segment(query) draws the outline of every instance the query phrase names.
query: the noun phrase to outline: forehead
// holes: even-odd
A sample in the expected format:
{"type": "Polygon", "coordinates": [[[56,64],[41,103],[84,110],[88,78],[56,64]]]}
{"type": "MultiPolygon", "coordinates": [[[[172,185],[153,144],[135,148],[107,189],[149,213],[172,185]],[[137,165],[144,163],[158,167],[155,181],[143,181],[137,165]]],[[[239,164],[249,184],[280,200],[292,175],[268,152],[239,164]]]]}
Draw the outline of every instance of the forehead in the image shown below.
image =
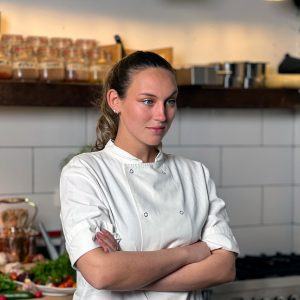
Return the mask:
{"type": "Polygon", "coordinates": [[[170,89],[172,93],[177,87],[177,86],[174,74],[168,70],[158,67],[152,67],[138,71],[135,71],[131,76],[131,81],[127,91],[135,92],[133,91],[140,92],[162,91],[166,90],[168,92],[170,89]]]}

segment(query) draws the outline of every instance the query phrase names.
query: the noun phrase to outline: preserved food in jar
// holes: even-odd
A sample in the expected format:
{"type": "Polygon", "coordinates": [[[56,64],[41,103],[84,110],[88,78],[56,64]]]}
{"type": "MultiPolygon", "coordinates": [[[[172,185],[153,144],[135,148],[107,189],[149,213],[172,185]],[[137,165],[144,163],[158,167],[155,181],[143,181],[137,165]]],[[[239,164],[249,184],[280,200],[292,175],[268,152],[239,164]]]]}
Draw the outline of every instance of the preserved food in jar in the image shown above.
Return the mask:
{"type": "Polygon", "coordinates": [[[12,78],[12,64],[11,57],[8,46],[0,42],[0,79],[8,79],[12,78]]]}
{"type": "Polygon", "coordinates": [[[15,79],[26,80],[31,80],[38,79],[38,66],[37,59],[33,52],[33,50],[31,47],[21,46],[15,46],[13,49],[13,78],[15,79]]]}
{"type": "Polygon", "coordinates": [[[89,79],[89,69],[87,64],[83,57],[83,53],[82,53],[81,49],[74,47],[69,47],[69,48],[65,50],[64,55],[65,53],[65,80],[70,81],[88,81],[89,79]]]}
{"type": "Polygon", "coordinates": [[[18,46],[22,45],[24,40],[22,35],[10,34],[3,34],[1,38],[1,42],[2,42],[7,45],[9,51],[11,51],[11,50],[14,46],[18,46]]]}
{"type": "Polygon", "coordinates": [[[63,57],[65,49],[66,49],[72,46],[73,44],[73,43],[72,39],[68,38],[51,38],[50,41],[50,45],[58,49],[59,55],[59,56],[63,57]]]}
{"type": "Polygon", "coordinates": [[[26,46],[31,47],[36,54],[38,50],[41,47],[47,46],[48,44],[48,38],[44,36],[28,36],[26,39],[26,46]]]}
{"type": "Polygon", "coordinates": [[[90,80],[93,82],[98,82],[103,84],[106,76],[111,67],[111,64],[105,56],[103,51],[102,51],[98,48],[93,50],[90,53],[90,80]]]}
{"type": "Polygon", "coordinates": [[[63,58],[59,56],[59,54],[58,49],[50,46],[47,46],[39,48],[38,52],[39,68],[39,76],[40,80],[45,81],[60,81],[64,80],[65,72],[63,58]]]}

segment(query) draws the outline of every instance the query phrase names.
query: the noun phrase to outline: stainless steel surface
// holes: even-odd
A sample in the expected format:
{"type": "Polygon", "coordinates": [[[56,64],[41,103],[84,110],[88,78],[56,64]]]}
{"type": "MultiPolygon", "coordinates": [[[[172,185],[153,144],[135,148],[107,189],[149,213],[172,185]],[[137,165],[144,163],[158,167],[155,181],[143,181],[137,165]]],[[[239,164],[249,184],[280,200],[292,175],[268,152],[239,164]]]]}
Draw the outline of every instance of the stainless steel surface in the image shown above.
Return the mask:
{"type": "Polygon", "coordinates": [[[209,299],[212,300],[260,300],[264,299],[277,300],[300,300],[300,276],[288,276],[286,277],[275,278],[259,279],[237,281],[227,284],[222,285],[211,289],[212,293],[209,299]]]}

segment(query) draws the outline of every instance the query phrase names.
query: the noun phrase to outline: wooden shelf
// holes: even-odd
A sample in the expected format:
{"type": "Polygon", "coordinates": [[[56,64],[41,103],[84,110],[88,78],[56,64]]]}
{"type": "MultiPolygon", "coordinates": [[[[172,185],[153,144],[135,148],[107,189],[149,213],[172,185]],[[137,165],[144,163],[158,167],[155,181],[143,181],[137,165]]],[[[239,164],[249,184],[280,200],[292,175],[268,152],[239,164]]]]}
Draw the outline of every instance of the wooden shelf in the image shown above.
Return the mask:
{"type": "MultiPolygon", "coordinates": [[[[195,86],[179,86],[178,107],[203,108],[287,108],[291,109],[300,105],[300,94],[298,89],[274,89],[264,88],[246,89],[234,88],[230,89],[218,88],[211,88],[193,85],[195,86]]],[[[53,83],[8,81],[2,80],[0,83],[0,106],[50,106],[73,107],[91,107],[100,98],[101,92],[101,86],[96,84],[78,83],[53,83]]]]}

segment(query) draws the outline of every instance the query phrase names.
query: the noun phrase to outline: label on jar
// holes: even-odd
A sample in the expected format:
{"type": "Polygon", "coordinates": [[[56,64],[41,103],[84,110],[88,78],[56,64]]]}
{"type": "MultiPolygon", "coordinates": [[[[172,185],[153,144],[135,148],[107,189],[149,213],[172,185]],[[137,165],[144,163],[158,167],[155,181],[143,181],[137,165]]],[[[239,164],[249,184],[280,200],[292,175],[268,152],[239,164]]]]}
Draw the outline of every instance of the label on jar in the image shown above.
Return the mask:
{"type": "Polygon", "coordinates": [[[105,72],[110,68],[104,65],[94,65],[90,67],[90,71],[95,72],[105,72]]]}
{"type": "Polygon", "coordinates": [[[7,60],[1,60],[0,58],[0,67],[11,67],[12,65],[11,61],[7,60]]]}
{"type": "Polygon", "coordinates": [[[79,63],[70,63],[66,65],[66,70],[69,71],[85,70],[86,68],[83,64],[79,63]]]}
{"type": "Polygon", "coordinates": [[[13,69],[37,69],[37,67],[38,67],[36,62],[32,62],[22,61],[20,62],[14,62],[13,65],[13,69]]]}
{"type": "Polygon", "coordinates": [[[64,68],[64,64],[61,62],[42,62],[39,64],[39,68],[42,69],[62,69],[64,68]]]}

